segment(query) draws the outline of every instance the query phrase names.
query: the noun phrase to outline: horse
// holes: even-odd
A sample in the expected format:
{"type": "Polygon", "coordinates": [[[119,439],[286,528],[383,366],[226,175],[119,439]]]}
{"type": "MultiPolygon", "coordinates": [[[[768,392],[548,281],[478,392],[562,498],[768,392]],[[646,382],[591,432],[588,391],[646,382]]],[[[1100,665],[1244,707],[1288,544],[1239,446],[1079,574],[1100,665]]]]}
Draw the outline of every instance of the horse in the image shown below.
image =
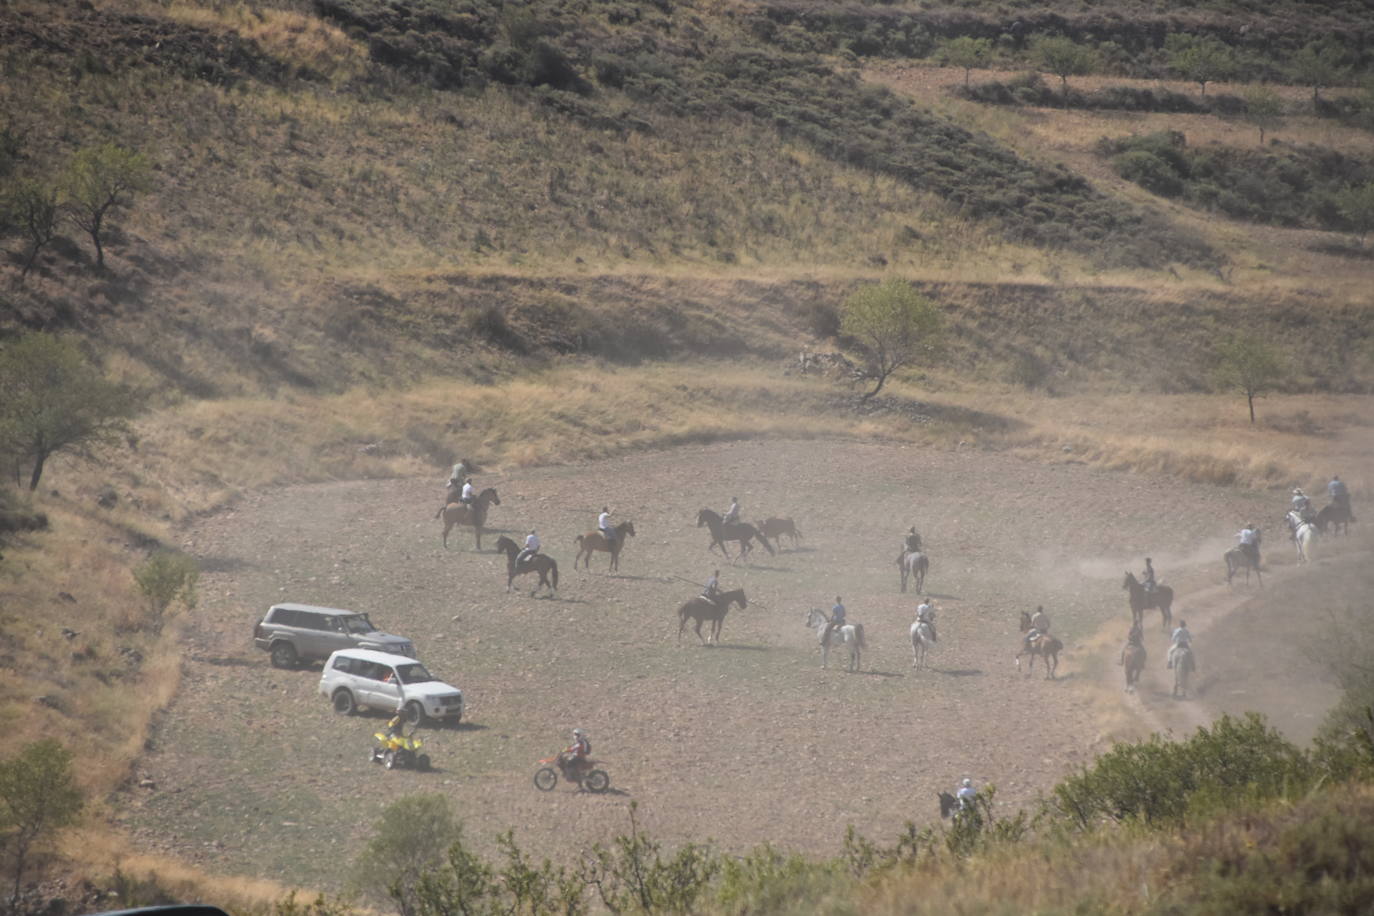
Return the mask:
{"type": "Polygon", "coordinates": [[[861,661],[861,650],[866,648],[863,626],[859,624],[846,624],[827,636],[830,619],[821,610],[813,608],[807,613],[806,626],[815,632],[821,647],[823,669],[827,667],[831,640],[837,640],[849,653],[848,670],[852,672],[859,669],[861,661]]]}
{"type": "Polygon", "coordinates": [[[1057,670],[1058,654],[1063,648],[1063,643],[1057,638],[1047,633],[1042,633],[1029,641],[1028,646],[1024,640],[1022,648],[1017,654],[1015,659],[1017,670],[1020,671],[1022,655],[1030,654],[1030,658],[1025,675],[1030,676],[1033,669],[1035,657],[1039,656],[1043,658],[1047,670],[1046,679],[1054,679],[1057,670]]]}
{"type": "Polygon", "coordinates": [[[1349,534],[1348,527],[1355,519],[1348,505],[1349,504],[1333,502],[1318,512],[1315,521],[1319,534],[1326,535],[1328,525],[1332,527],[1332,534],[1349,534]]]}
{"type": "Polygon", "coordinates": [[[900,577],[900,589],[903,593],[907,591],[908,578],[914,578],[913,587],[916,592],[922,591],[929,564],[928,556],[918,551],[904,551],[898,562],[900,577]]]}
{"type": "Polygon", "coordinates": [[[778,550],[781,550],[781,536],[786,535],[790,538],[794,550],[802,535],[791,518],[785,518],[769,517],[758,528],[760,536],[766,543],[768,538],[772,538],[777,544],[778,550]]]}
{"type": "Polygon", "coordinates": [[[1158,585],[1153,592],[1147,592],[1144,586],[1128,571],[1125,575],[1122,588],[1129,591],[1129,602],[1134,626],[1141,626],[1143,622],[1143,613],[1146,609],[1157,608],[1161,611],[1163,628],[1167,630],[1172,619],[1171,608],[1173,597],[1173,591],[1169,586],[1158,585]]]}
{"type": "Polygon", "coordinates": [[[910,636],[913,652],[913,660],[912,667],[920,669],[927,667],[927,658],[929,650],[935,643],[935,638],[931,626],[928,622],[917,620],[910,626],[910,636]]]}
{"type": "Polygon", "coordinates": [[[954,794],[946,791],[940,791],[938,794],[940,809],[940,815],[942,819],[947,819],[958,814],[961,808],[958,800],[954,794]]]}
{"type": "Polygon", "coordinates": [[[747,600],[743,588],[718,593],[714,603],[704,596],[697,596],[683,604],[679,609],[680,626],[678,635],[679,641],[689,618],[696,620],[695,631],[704,645],[718,645],[719,638],[724,618],[733,603],[738,603],[741,610],[747,608],[747,600]],[[709,639],[702,637],[701,628],[704,622],[711,623],[709,639]]]}
{"type": "Polygon", "coordinates": [[[558,569],[556,561],[546,554],[536,553],[527,558],[523,566],[517,569],[516,558],[521,550],[514,541],[503,535],[496,542],[495,548],[498,553],[505,553],[507,558],[508,592],[512,590],[513,579],[518,576],[533,572],[539,572],[539,582],[529,595],[533,596],[541,587],[548,587],[551,595],[555,594],[558,582],[558,569]]]}
{"type": "Polygon", "coordinates": [[[496,489],[489,487],[479,493],[470,505],[451,501],[441,508],[435,517],[444,519],[443,544],[447,549],[447,538],[451,529],[456,525],[472,525],[475,530],[477,550],[481,550],[481,537],[489,506],[501,504],[496,489]]]}
{"type": "Polygon", "coordinates": [[[1257,537],[1254,553],[1246,552],[1241,545],[1230,548],[1224,554],[1224,559],[1227,569],[1227,581],[1228,587],[1232,586],[1232,581],[1237,572],[1244,568],[1246,576],[1246,584],[1248,585],[1250,573],[1253,570],[1257,578],[1259,587],[1263,588],[1262,577],[1260,570],[1259,537],[1256,531],[1257,537]]]}
{"type": "Polygon", "coordinates": [[[1186,698],[1190,677],[1195,669],[1195,663],[1190,647],[1180,645],[1174,654],[1173,668],[1174,672],[1174,680],[1172,696],[1176,698],[1186,698]]]}
{"type": "Polygon", "coordinates": [[[1147,652],[1140,638],[1141,634],[1138,627],[1133,627],[1127,645],[1123,648],[1119,663],[1123,666],[1126,684],[1125,689],[1127,693],[1135,693],[1140,676],[1145,666],[1147,658],[1147,652]]]}
{"type": "Polygon", "coordinates": [[[766,548],[770,555],[776,554],[771,544],[753,525],[741,522],[725,523],[720,515],[708,508],[699,510],[696,527],[708,526],[712,538],[710,549],[714,550],[718,545],[727,559],[731,558],[725,545],[727,541],[737,541],[740,550],[739,558],[747,557],[750,547],[750,541],[756,539],[766,548]]]}
{"type": "Polygon", "coordinates": [[[625,538],[636,534],[632,521],[628,520],[619,524],[613,529],[615,533],[614,540],[608,544],[604,535],[599,530],[580,535],[575,540],[578,550],[574,565],[575,570],[585,553],[585,568],[589,569],[591,556],[594,551],[610,552],[610,571],[618,570],[618,557],[625,543],[625,538]]]}
{"type": "Polygon", "coordinates": [[[1297,511],[1291,511],[1286,514],[1285,519],[1290,531],[1290,536],[1295,545],[1298,563],[1302,564],[1311,561],[1311,552],[1317,536],[1317,528],[1315,523],[1304,521],[1297,511]]]}

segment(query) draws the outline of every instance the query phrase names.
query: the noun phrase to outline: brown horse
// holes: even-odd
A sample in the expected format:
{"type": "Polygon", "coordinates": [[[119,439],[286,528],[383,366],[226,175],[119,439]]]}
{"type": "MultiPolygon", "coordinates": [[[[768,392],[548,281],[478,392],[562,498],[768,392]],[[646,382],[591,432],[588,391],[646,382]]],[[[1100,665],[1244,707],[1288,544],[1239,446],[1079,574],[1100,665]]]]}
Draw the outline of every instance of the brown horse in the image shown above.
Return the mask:
{"type": "Polygon", "coordinates": [[[714,603],[703,596],[698,596],[684,603],[679,610],[680,625],[678,635],[679,641],[689,618],[695,620],[695,632],[704,645],[718,644],[720,634],[724,618],[733,603],[737,603],[742,611],[748,606],[743,588],[718,593],[714,603]],[[711,623],[709,640],[702,636],[701,629],[704,622],[711,623]]]}
{"type": "Polygon", "coordinates": [[[929,558],[924,554],[917,551],[904,551],[898,562],[900,574],[900,589],[903,593],[907,591],[908,580],[912,578],[914,591],[922,592],[929,565],[929,558]]]}
{"type": "Polygon", "coordinates": [[[440,509],[435,517],[444,519],[443,544],[447,548],[447,538],[451,529],[457,525],[469,525],[475,528],[477,550],[481,550],[481,537],[487,514],[490,505],[500,505],[500,500],[495,488],[488,487],[481,492],[470,505],[452,501],[440,509]]]}
{"type": "Polygon", "coordinates": [[[1135,693],[1141,673],[1146,665],[1147,653],[1142,641],[1142,635],[1139,627],[1132,627],[1131,633],[1125,646],[1122,651],[1119,663],[1124,668],[1126,687],[1126,692],[1135,693]]]}
{"type": "Polygon", "coordinates": [[[625,537],[635,535],[635,529],[631,521],[626,521],[619,524],[613,529],[615,533],[614,540],[608,544],[604,534],[599,531],[590,532],[578,536],[575,542],[578,547],[578,552],[574,565],[575,570],[585,554],[585,568],[589,569],[591,556],[594,551],[610,552],[610,571],[618,570],[618,557],[625,544],[625,537]]]}
{"type": "Polygon", "coordinates": [[[789,537],[794,549],[802,535],[791,518],[785,518],[769,517],[758,527],[760,537],[765,540],[772,538],[777,544],[777,549],[781,550],[781,536],[785,535],[789,537]]]}
{"type": "Polygon", "coordinates": [[[522,568],[517,569],[516,562],[520,549],[514,541],[503,535],[496,542],[495,548],[498,553],[504,553],[507,557],[508,591],[512,588],[513,579],[517,576],[533,572],[539,572],[539,582],[531,592],[532,597],[541,587],[548,587],[552,596],[556,591],[558,580],[558,570],[556,560],[545,554],[537,553],[527,558],[522,568]]]}
{"type": "Polygon", "coordinates": [[[756,538],[766,548],[770,555],[776,555],[774,549],[767,539],[752,525],[740,522],[732,523],[725,523],[719,514],[708,508],[703,508],[698,512],[697,527],[708,526],[712,538],[710,549],[719,546],[726,558],[731,559],[726,546],[726,541],[734,541],[738,543],[740,551],[738,558],[746,558],[750,550],[750,542],[756,538]]]}
{"type": "Polygon", "coordinates": [[[1147,592],[1144,586],[1128,571],[1125,575],[1122,588],[1129,592],[1129,603],[1134,626],[1142,626],[1144,609],[1157,608],[1161,611],[1163,628],[1167,630],[1172,620],[1171,606],[1174,594],[1172,588],[1160,584],[1153,592],[1147,592]]]}
{"type": "Polygon", "coordinates": [[[1023,645],[1016,657],[1016,665],[1019,672],[1021,665],[1021,658],[1028,653],[1030,657],[1025,676],[1029,677],[1033,669],[1035,659],[1038,655],[1043,658],[1047,670],[1046,679],[1054,679],[1057,670],[1058,654],[1063,648],[1063,643],[1057,638],[1045,632],[1028,641],[1023,640],[1023,645]]]}

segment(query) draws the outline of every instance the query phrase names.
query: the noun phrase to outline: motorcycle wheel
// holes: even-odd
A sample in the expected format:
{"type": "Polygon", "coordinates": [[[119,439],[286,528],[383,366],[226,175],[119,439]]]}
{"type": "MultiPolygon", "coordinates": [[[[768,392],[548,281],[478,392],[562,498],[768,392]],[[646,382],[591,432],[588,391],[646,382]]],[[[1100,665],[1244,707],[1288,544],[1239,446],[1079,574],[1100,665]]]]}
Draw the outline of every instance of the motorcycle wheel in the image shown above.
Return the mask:
{"type": "Polygon", "coordinates": [[[594,769],[587,773],[582,782],[582,784],[587,790],[598,793],[603,792],[608,788],[610,783],[609,776],[604,770],[594,769]]]}
{"type": "Polygon", "coordinates": [[[397,761],[395,752],[392,750],[387,750],[384,754],[382,762],[385,768],[389,770],[395,768],[397,761]]]}
{"type": "Polygon", "coordinates": [[[536,788],[542,791],[550,791],[557,785],[557,774],[551,767],[543,767],[534,774],[534,784],[536,788]]]}
{"type": "Polygon", "coordinates": [[[374,763],[380,763],[382,759],[381,753],[376,749],[369,750],[369,762],[374,763]]]}
{"type": "Polygon", "coordinates": [[[429,771],[431,764],[431,760],[427,754],[420,754],[416,759],[416,768],[421,771],[429,771]]]}

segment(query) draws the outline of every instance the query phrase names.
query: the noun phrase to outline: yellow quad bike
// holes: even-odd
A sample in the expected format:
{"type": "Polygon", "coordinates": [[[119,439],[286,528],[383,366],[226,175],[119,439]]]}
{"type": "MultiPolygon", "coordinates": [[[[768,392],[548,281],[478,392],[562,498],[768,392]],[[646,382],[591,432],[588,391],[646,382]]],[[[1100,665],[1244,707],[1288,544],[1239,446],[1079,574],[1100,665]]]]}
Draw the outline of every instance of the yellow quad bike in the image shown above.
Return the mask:
{"type": "Polygon", "coordinates": [[[430,767],[430,757],[422,752],[423,742],[418,738],[400,733],[391,733],[385,730],[374,733],[374,745],[370,753],[370,761],[380,763],[388,770],[399,766],[413,768],[420,771],[428,771],[430,767]]]}

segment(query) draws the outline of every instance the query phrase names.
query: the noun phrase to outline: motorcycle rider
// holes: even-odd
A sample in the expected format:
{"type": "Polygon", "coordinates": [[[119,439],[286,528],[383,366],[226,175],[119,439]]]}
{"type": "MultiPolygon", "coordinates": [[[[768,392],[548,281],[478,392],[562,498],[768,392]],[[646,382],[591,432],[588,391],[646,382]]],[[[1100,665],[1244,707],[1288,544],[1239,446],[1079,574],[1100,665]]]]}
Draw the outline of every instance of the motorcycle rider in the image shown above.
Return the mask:
{"type": "Polygon", "coordinates": [[[576,781],[578,772],[586,766],[586,762],[591,752],[591,746],[583,729],[577,728],[572,730],[573,743],[559,754],[557,762],[566,779],[576,781]]]}

